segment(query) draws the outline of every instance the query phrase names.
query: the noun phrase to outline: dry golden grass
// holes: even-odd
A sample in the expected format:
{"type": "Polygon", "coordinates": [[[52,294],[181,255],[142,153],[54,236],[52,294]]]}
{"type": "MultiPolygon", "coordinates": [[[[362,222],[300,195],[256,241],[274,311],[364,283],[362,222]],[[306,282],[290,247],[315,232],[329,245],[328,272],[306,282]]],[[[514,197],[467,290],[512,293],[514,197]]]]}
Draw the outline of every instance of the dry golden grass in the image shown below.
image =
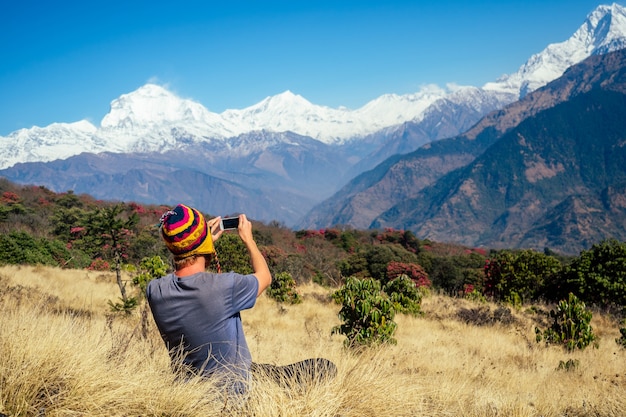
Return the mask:
{"type": "Polygon", "coordinates": [[[110,314],[107,301],[119,298],[113,274],[34,267],[1,267],[0,278],[0,412],[10,416],[347,416],[545,416],[621,416],[626,414],[626,353],[613,340],[619,336],[617,323],[602,315],[594,314],[593,329],[600,338],[599,348],[569,353],[555,347],[547,347],[534,341],[535,314],[514,310],[515,325],[474,326],[457,319],[458,309],[478,307],[468,301],[433,295],[423,300],[424,317],[398,316],[397,345],[355,353],[342,348],[343,336],[329,334],[332,327],[338,323],[338,306],[329,301],[330,291],[312,284],[300,288],[305,301],[298,305],[279,305],[263,295],[254,309],[242,313],[254,361],[282,365],[318,355],[336,362],[339,372],[334,380],[305,389],[287,391],[270,382],[256,379],[245,404],[224,400],[210,381],[177,382],[170,371],[168,355],[151,321],[149,338],[139,336],[139,314],[128,317],[110,314]],[[569,371],[557,369],[560,361],[577,360],[580,365],[569,371]]]}

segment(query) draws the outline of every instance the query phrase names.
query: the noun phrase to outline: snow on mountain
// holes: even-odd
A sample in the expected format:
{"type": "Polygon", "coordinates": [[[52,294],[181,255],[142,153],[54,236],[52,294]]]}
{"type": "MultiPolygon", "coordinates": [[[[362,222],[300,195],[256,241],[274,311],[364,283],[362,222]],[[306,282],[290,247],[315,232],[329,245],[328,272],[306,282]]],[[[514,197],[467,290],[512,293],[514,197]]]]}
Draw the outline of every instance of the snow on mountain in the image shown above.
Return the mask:
{"type": "Polygon", "coordinates": [[[101,128],[125,128],[132,127],[136,124],[173,123],[182,121],[199,120],[210,117],[209,113],[201,104],[188,100],[180,99],[165,89],[153,84],[147,84],[132,93],[123,95],[111,102],[110,111],[101,122],[101,128]]]}
{"type": "Polygon", "coordinates": [[[448,85],[444,88],[433,85],[423,86],[417,93],[404,95],[386,94],[371,101],[359,109],[333,108],[313,104],[302,97],[289,91],[269,97],[254,105],[240,110],[227,110],[220,114],[210,112],[198,102],[178,97],[163,87],[153,84],[147,84],[112,101],[109,112],[97,128],[87,121],[68,124],[56,123],[43,128],[22,129],[0,139],[0,169],[9,167],[18,162],[48,161],[87,152],[160,152],[184,146],[192,142],[222,141],[229,147],[233,137],[254,131],[291,132],[316,139],[327,144],[338,144],[389,129],[408,121],[420,122],[429,110],[442,105],[444,100],[448,103],[462,103],[478,110],[496,106],[495,101],[503,106],[559,77],[569,67],[593,54],[606,53],[626,46],[626,8],[617,4],[599,6],[587,18],[581,27],[567,41],[550,45],[540,53],[534,55],[515,73],[486,84],[482,88],[448,85]]]}
{"type": "MultiPolygon", "coordinates": [[[[291,131],[298,134],[311,137],[326,143],[335,143],[351,138],[367,135],[383,128],[416,118],[434,101],[445,96],[448,92],[438,87],[428,86],[418,93],[401,96],[395,95],[384,95],[355,111],[344,108],[335,109],[312,104],[301,96],[288,91],[269,97],[254,105],[240,110],[236,109],[227,110],[220,114],[210,112],[199,103],[178,97],[163,87],[152,84],[147,84],[131,93],[125,94],[111,103],[111,110],[103,119],[98,134],[104,137],[120,136],[124,137],[137,136],[141,131],[143,138],[151,132],[167,130],[173,127],[184,130],[188,135],[201,138],[227,138],[253,131],[265,130],[277,132],[291,131]]],[[[167,145],[161,136],[152,141],[161,146],[167,145]]],[[[169,145],[174,145],[174,138],[169,145]]]]}
{"type": "Polygon", "coordinates": [[[180,128],[195,136],[203,136],[209,132],[212,137],[223,138],[232,136],[241,133],[227,123],[218,115],[209,111],[199,103],[188,99],[182,99],[163,87],[153,84],[147,84],[132,92],[121,96],[111,102],[109,112],[102,120],[100,125],[101,131],[105,136],[111,133],[118,135],[125,132],[135,134],[142,130],[147,132],[164,128],[180,128]]]}
{"type": "Polygon", "coordinates": [[[420,121],[423,116],[424,111],[431,105],[438,100],[445,97],[452,92],[462,87],[458,87],[451,84],[445,89],[433,84],[421,86],[420,91],[416,93],[403,95],[387,94],[371,101],[361,108],[355,111],[359,116],[365,120],[370,120],[375,127],[373,131],[366,133],[372,133],[386,127],[402,124],[407,121],[420,121]]]}
{"type": "Polygon", "coordinates": [[[358,120],[350,110],[343,108],[336,109],[312,104],[301,96],[288,91],[267,98],[252,106],[239,110],[227,110],[219,115],[225,120],[241,129],[241,133],[258,130],[266,130],[278,132],[290,131],[326,142],[342,137],[359,135],[366,127],[362,120],[358,120]]]}
{"type": "Polygon", "coordinates": [[[17,130],[6,137],[0,139],[0,148],[2,152],[0,159],[0,167],[5,168],[20,162],[47,161],[66,158],[75,155],[88,149],[98,152],[106,151],[106,144],[94,136],[98,129],[88,121],[84,120],[73,123],[54,123],[44,128],[38,127],[17,130]]]}
{"type": "Polygon", "coordinates": [[[400,95],[386,94],[368,103],[360,109],[352,110],[343,107],[335,109],[312,104],[304,98],[289,91],[265,99],[257,104],[242,110],[228,110],[221,114],[222,117],[242,129],[241,133],[257,130],[267,130],[280,132],[291,131],[300,135],[311,137],[326,143],[340,143],[348,139],[365,136],[387,127],[400,124],[408,120],[419,118],[423,111],[436,100],[445,96],[449,92],[435,86],[426,86],[419,92],[414,94],[400,95]]]}
{"type": "Polygon", "coordinates": [[[541,52],[532,56],[516,73],[503,76],[496,81],[485,84],[482,88],[489,91],[496,91],[514,94],[518,94],[520,98],[559,77],[571,66],[582,61],[592,55],[605,53],[626,47],[626,8],[614,2],[612,5],[601,5],[596,8],[574,34],[566,41],[549,45],[541,52]]]}

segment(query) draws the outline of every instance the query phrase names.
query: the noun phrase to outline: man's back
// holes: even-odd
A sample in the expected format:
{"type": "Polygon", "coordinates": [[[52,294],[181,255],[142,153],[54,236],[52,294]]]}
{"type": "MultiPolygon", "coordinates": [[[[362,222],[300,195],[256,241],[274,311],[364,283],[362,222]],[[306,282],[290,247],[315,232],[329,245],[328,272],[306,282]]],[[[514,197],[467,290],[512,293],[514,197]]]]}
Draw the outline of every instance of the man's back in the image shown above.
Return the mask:
{"type": "Polygon", "coordinates": [[[239,311],[254,307],[257,295],[258,282],[254,275],[241,275],[233,273],[217,274],[203,272],[181,278],[173,274],[151,281],[148,286],[146,294],[157,326],[174,362],[181,361],[198,372],[208,376],[216,372],[233,372],[247,380],[251,357],[244,335],[239,311]]]}

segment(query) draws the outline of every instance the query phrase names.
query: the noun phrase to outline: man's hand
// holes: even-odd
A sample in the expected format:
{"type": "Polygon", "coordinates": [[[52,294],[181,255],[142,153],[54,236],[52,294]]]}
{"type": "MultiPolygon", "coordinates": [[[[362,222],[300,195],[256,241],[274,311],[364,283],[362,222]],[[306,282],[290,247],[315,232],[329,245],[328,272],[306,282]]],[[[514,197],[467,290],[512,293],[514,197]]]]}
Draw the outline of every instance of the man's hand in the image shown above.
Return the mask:
{"type": "Polygon", "coordinates": [[[245,214],[240,214],[239,219],[238,232],[240,237],[245,244],[247,244],[252,241],[253,241],[252,226],[251,222],[247,218],[245,214]]]}
{"type": "Polygon", "coordinates": [[[219,216],[214,218],[207,221],[207,224],[210,230],[212,238],[212,241],[215,242],[221,236],[223,232],[224,231],[220,229],[220,223],[221,217],[219,216]]]}

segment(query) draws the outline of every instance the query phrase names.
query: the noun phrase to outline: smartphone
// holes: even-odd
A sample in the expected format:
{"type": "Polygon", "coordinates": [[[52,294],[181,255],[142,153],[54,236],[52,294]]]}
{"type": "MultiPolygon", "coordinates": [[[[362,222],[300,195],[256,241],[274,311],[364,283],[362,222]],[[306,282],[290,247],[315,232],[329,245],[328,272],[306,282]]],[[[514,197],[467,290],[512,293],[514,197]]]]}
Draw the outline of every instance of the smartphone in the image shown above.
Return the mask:
{"type": "Polygon", "coordinates": [[[227,218],[222,218],[220,222],[220,229],[223,230],[228,230],[237,229],[239,224],[239,217],[225,217],[227,218]]]}

